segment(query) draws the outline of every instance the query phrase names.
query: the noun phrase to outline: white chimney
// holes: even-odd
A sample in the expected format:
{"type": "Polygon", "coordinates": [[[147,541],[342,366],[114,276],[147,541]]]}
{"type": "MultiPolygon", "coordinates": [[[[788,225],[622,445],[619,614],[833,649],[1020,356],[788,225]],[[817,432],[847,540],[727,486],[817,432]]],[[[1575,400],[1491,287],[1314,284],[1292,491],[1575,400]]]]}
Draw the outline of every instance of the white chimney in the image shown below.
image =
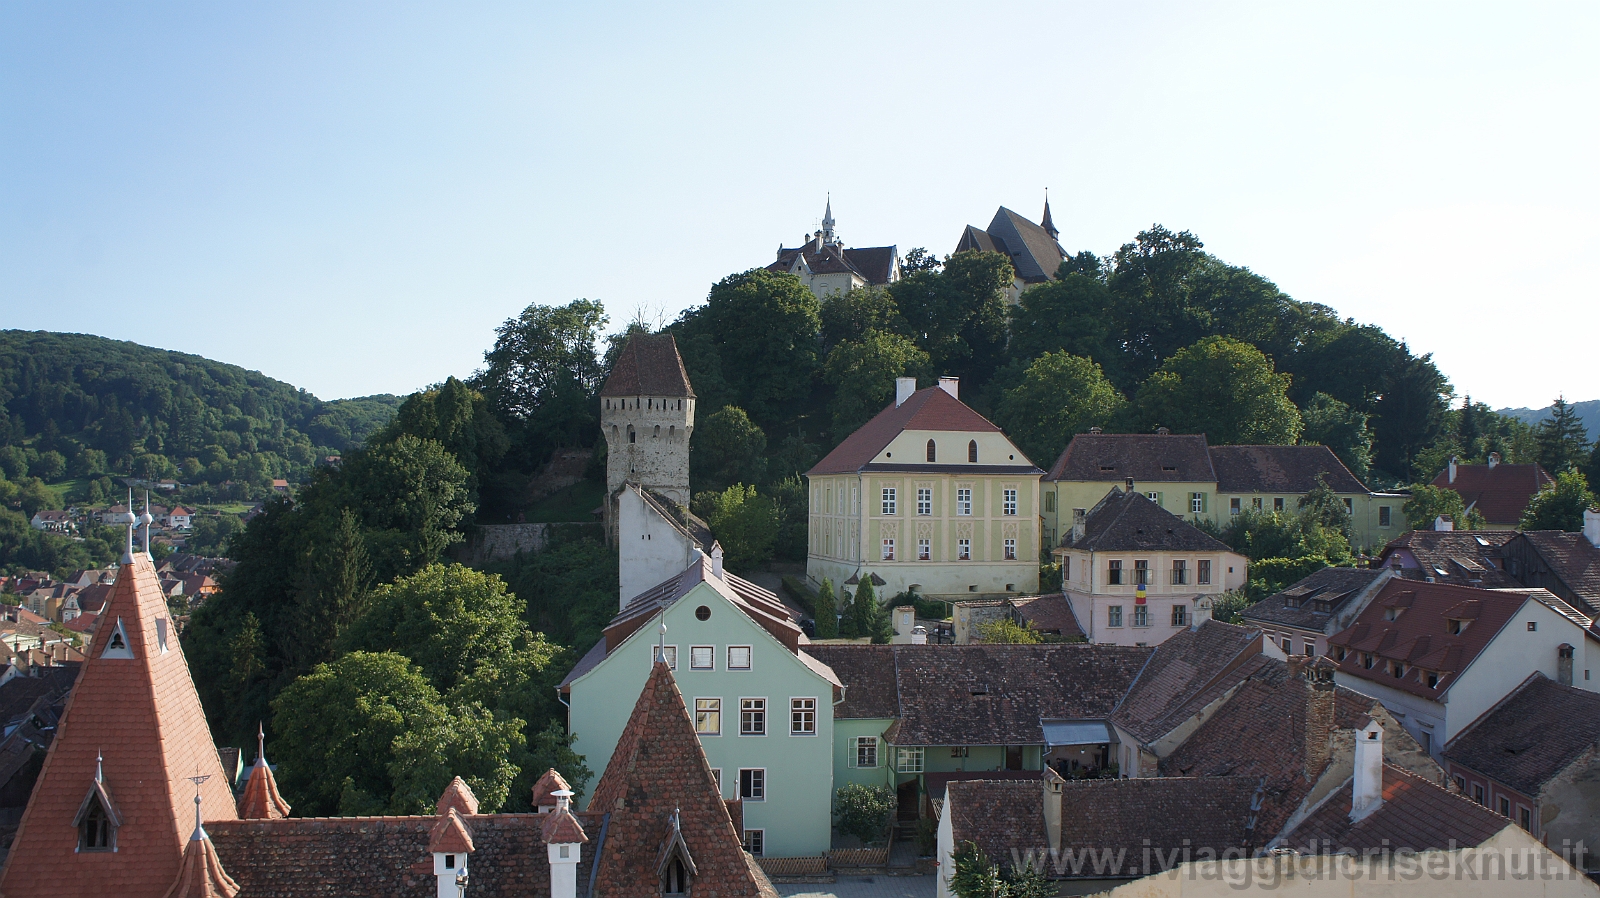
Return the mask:
{"type": "Polygon", "coordinates": [[[1086,510],[1081,508],[1075,508],[1073,511],[1073,520],[1071,534],[1072,542],[1075,544],[1083,539],[1086,533],[1086,510]]]}
{"type": "Polygon", "coordinates": [[[1354,758],[1354,770],[1351,821],[1359,821],[1381,806],[1383,799],[1383,728],[1375,721],[1369,721],[1366,727],[1358,732],[1354,758]]]}
{"type": "Polygon", "coordinates": [[[912,627],[911,644],[916,645],[923,645],[927,644],[927,632],[926,627],[920,625],[912,627]]]}
{"type": "Polygon", "coordinates": [[[916,392],[916,379],[913,377],[897,377],[895,382],[896,384],[896,393],[895,406],[899,407],[916,392]]]}
{"type": "Polygon", "coordinates": [[[1449,532],[1454,530],[1453,521],[1450,516],[1442,515],[1436,517],[1433,527],[1433,530],[1437,532],[1449,532]]]}
{"type": "Polygon", "coordinates": [[[1492,452],[1488,454],[1487,465],[1490,470],[1494,469],[1502,460],[1500,453],[1496,452],[1492,452]]]}
{"type": "Polygon", "coordinates": [[[1193,609],[1191,629],[1196,631],[1207,621],[1212,620],[1212,613],[1213,601],[1210,597],[1202,596],[1195,601],[1193,609]]]}
{"type": "Polygon", "coordinates": [[[1058,854],[1062,849],[1062,837],[1063,789],[1065,781],[1054,769],[1046,766],[1042,779],[1044,791],[1043,797],[1045,822],[1050,849],[1058,854]]]}
{"type": "MultiPolygon", "coordinates": [[[[550,866],[551,898],[577,898],[577,869],[581,855],[581,842],[551,842],[547,844],[548,859],[550,866]]],[[[570,801],[574,793],[570,790],[562,789],[551,793],[557,800],[556,815],[570,814],[570,801]]]]}
{"type": "Polygon", "coordinates": [[[1600,510],[1586,509],[1583,518],[1583,536],[1594,546],[1600,549],[1600,510]]]}
{"type": "Polygon", "coordinates": [[[1452,484],[1456,481],[1457,471],[1457,457],[1452,456],[1448,463],[1448,483],[1452,484]]]}
{"type": "Polygon", "coordinates": [[[720,580],[725,580],[724,571],[724,552],[719,542],[714,542],[710,553],[710,557],[712,561],[712,572],[715,577],[720,580]]]}
{"type": "Polygon", "coordinates": [[[940,376],[938,380],[938,386],[953,398],[959,399],[959,377],[940,376]]]}
{"type": "Polygon", "coordinates": [[[912,636],[915,625],[915,606],[897,606],[893,611],[893,630],[895,635],[908,639],[912,636]]]}

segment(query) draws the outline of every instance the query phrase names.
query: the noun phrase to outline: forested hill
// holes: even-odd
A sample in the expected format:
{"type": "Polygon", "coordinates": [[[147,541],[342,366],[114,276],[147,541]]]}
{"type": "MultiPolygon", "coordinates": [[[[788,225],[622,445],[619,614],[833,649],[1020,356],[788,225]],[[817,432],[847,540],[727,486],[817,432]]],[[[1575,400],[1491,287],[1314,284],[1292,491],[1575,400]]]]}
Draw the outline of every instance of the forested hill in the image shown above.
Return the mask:
{"type": "MultiPolygon", "coordinates": [[[[1568,403],[1570,407],[1584,427],[1590,439],[1600,439],[1600,399],[1568,403]]],[[[1530,425],[1536,425],[1551,418],[1553,407],[1547,406],[1539,409],[1521,408],[1507,408],[1498,410],[1499,414],[1521,421],[1530,425]]]]}
{"type": "Polygon", "coordinates": [[[216,483],[229,480],[257,483],[275,478],[304,479],[320,457],[349,449],[390,420],[401,399],[388,395],[324,402],[302,389],[255,372],[197,356],[89,335],[0,330],[0,460],[7,468],[37,464],[46,453],[57,453],[70,475],[89,476],[110,473],[216,483]]]}

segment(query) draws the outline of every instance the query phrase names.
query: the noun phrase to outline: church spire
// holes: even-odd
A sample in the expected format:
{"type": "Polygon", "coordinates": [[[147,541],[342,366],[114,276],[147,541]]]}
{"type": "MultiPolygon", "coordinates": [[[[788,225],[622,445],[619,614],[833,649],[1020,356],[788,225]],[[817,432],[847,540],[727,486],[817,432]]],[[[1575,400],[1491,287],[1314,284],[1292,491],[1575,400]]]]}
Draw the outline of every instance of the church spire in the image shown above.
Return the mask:
{"type": "Polygon", "coordinates": [[[824,217],[822,221],[822,232],[823,242],[825,245],[837,242],[834,231],[835,221],[832,215],[831,208],[831,192],[827,197],[824,217]]]}
{"type": "Polygon", "coordinates": [[[1059,239],[1059,233],[1053,223],[1048,197],[1048,190],[1046,187],[1044,208],[1041,226],[1052,239],[1059,239]]]}

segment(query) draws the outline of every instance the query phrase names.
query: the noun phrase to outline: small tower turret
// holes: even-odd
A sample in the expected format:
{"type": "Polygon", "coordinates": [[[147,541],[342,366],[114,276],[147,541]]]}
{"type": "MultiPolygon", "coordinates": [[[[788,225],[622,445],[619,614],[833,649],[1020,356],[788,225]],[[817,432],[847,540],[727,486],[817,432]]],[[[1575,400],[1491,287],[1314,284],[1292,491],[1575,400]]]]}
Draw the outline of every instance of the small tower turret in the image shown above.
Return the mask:
{"type": "Polygon", "coordinates": [[[1046,188],[1045,202],[1041,226],[1053,240],[1059,240],[1059,232],[1056,228],[1053,223],[1048,197],[1048,191],[1046,188]]]}
{"type": "Polygon", "coordinates": [[[840,242],[834,230],[835,222],[831,210],[831,194],[829,194],[826,203],[824,217],[822,221],[821,239],[822,245],[835,245],[840,242]]]}
{"type": "Polygon", "coordinates": [[[627,481],[663,495],[678,505],[687,506],[690,500],[688,471],[689,443],[694,424],[695,398],[672,335],[633,334],[618,356],[611,374],[600,392],[602,433],[607,443],[607,500],[605,511],[608,540],[615,545],[617,526],[617,496],[627,481]]]}

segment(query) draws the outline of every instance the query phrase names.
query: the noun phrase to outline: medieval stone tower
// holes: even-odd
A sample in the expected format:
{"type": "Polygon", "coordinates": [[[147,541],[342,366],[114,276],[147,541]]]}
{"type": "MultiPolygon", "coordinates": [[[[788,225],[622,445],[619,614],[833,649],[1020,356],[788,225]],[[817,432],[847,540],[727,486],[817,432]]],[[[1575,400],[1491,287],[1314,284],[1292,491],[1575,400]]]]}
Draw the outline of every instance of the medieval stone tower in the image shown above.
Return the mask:
{"type": "Polygon", "coordinates": [[[695,397],[671,334],[659,335],[635,334],[623,348],[600,394],[602,430],[607,443],[607,495],[605,518],[608,541],[617,544],[618,495],[625,483],[629,481],[685,507],[690,503],[689,443],[694,423],[695,397]]]}

